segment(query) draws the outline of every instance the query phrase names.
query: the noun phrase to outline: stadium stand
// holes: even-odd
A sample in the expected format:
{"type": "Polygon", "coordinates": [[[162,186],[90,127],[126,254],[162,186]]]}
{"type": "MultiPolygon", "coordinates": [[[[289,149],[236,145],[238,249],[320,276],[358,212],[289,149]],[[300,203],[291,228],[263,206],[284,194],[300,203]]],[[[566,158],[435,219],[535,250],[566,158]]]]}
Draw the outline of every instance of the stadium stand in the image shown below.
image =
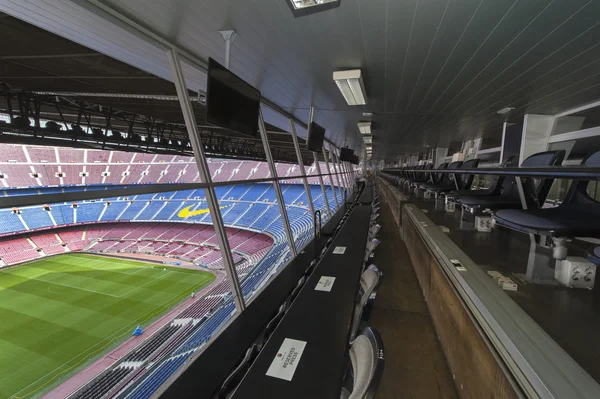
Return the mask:
{"type": "MultiPolygon", "coordinates": [[[[0,210],[0,267],[10,266],[61,253],[81,251],[106,254],[142,253],[187,261],[213,270],[224,267],[203,190],[199,189],[139,195],[0,210]]],[[[146,154],[107,151],[0,144],[0,181],[3,196],[40,194],[105,188],[117,184],[183,183],[198,181],[198,171],[193,158],[179,156],[146,154]]],[[[263,286],[291,257],[274,189],[270,183],[247,184],[244,180],[270,177],[269,168],[265,162],[210,159],[208,163],[213,181],[231,181],[232,185],[215,188],[218,198],[243,296],[248,299],[263,286]]],[[[169,323],[123,357],[114,365],[81,387],[71,398],[99,398],[118,393],[119,397],[138,398],[147,397],[184,364],[191,354],[201,348],[230,317],[235,309],[229,283],[226,279],[212,286],[208,293],[183,310],[169,323]]],[[[312,238],[313,230],[307,195],[300,178],[284,180],[281,187],[296,247],[301,249],[312,238]]],[[[310,177],[309,182],[315,209],[321,209],[324,221],[329,217],[318,178],[310,177]]],[[[292,176],[299,172],[296,165],[276,164],[279,177],[292,176]]],[[[325,188],[330,205],[334,204],[334,193],[329,185],[325,188]]],[[[316,174],[316,166],[312,165],[306,169],[316,174]]]]}
{"type": "MultiPolygon", "coordinates": [[[[0,176],[0,184],[5,188],[25,188],[39,186],[59,186],[102,184],[111,184],[188,183],[198,181],[198,171],[193,157],[133,153],[118,151],[104,151],[88,149],[78,149],[58,148],[56,152],[54,148],[28,145],[0,144],[0,176]]],[[[239,181],[271,177],[266,162],[211,159],[208,164],[214,182],[239,181]]],[[[294,176],[299,169],[294,165],[277,163],[276,167],[279,177],[294,176]]],[[[301,179],[295,178],[284,181],[289,184],[302,184],[301,179]]],[[[310,177],[309,184],[319,184],[318,178],[310,177]]],[[[315,174],[316,166],[311,165],[311,174],[315,174]]],[[[321,171],[327,170],[325,164],[321,162],[321,171]]]]}

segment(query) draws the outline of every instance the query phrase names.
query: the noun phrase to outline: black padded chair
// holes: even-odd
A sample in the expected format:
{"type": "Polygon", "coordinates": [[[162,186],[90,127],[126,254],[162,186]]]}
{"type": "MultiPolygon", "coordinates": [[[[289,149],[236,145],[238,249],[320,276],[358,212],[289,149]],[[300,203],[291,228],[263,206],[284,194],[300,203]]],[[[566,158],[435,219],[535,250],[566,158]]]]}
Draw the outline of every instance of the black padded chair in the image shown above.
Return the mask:
{"type": "MultiPolygon", "coordinates": [[[[423,183],[418,187],[422,190],[433,193],[443,192],[443,190],[450,191],[457,188],[456,187],[453,176],[449,173],[445,173],[440,183],[439,184],[429,183],[423,183]]],[[[453,170],[458,169],[462,166],[462,161],[457,161],[449,164],[446,170],[453,170]]]]}
{"type": "Polygon", "coordinates": [[[294,302],[292,301],[297,297],[300,292],[306,281],[306,276],[302,276],[298,281],[297,284],[292,291],[291,295],[290,296],[290,302],[294,302]]]}
{"type": "Polygon", "coordinates": [[[412,182],[416,181],[417,180],[421,170],[424,168],[424,165],[418,165],[411,167],[412,171],[407,171],[407,175],[405,179],[403,180],[401,185],[402,189],[408,188],[412,182]]]}
{"type": "Polygon", "coordinates": [[[358,297],[356,303],[351,326],[350,337],[350,341],[353,341],[360,329],[368,325],[370,319],[370,315],[377,295],[377,292],[381,284],[383,275],[375,265],[371,265],[361,274],[358,297]]]}
{"type": "MultiPolygon", "coordinates": [[[[440,172],[438,173],[432,173],[431,180],[432,183],[438,185],[436,184],[441,184],[445,174],[440,172]]],[[[439,169],[439,170],[443,169],[447,169],[449,163],[443,163],[434,169],[439,169]]]]}
{"type": "MultiPolygon", "coordinates": [[[[432,173],[428,172],[420,172],[415,176],[415,178],[409,185],[409,189],[413,189],[423,183],[425,183],[431,181],[431,177],[432,173]]],[[[422,167],[422,170],[424,171],[432,169],[433,165],[434,164],[427,164],[422,167]]]]}
{"type": "Polygon", "coordinates": [[[341,392],[340,399],[370,399],[374,398],[384,371],[385,362],[383,341],[377,330],[368,327],[361,331],[352,344],[349,351],[350,364],[345,376],[341,392]]]}
{"type": "MultiPolygon", "coordinates": [[[[522,207],[520,198],[514,177],[506,177],[503,182],[500,195],[490,196],[466,196],[458,198],[458,203],[472,213],[480,213],[485,210],[495,211],[501,209],[517,209],[522,207]]],[[[541,179],[537,186],[532,178],[525,178],[523,181],[523,189],[529,210],[540,208],[544,202],[553,183],[554,179],[541,179]]],[[[523,161],[521,166],[530,167],[539,167],[561,165],[566,151],[562,150],[535,153],[523,161]]]]}
{"type": "MultiPolygon", "coordinates": [[[[502,186],[504,182],[505,178],[504,176],[496,176],[491,185],[488,189],[484,189],[474,190],[469,189],[453,190],[446,194],[446,195],[450,200],[455,201],[461,197],[472,196],[487,196],[500,195],[502,186]]],[[[514,161],[516,157],[515,156],[511,156],[501,163],[499,167],[501,168],[510,167],[514,161]]]]}
{"type": "MultiPolygon", "coordinates": [[[[600,202],[590,197],[586,190],[590,181],[584,180],[573,181],[564,200],[558,207],[545,209],[536,209],[520,210],[514,209],[500,210],[493,216],[497,225],[507,227],[518,231],[554,237],[585,237],[600,238],[600,232],[600,202]]],[[[593,167],[600,167],[600,152],[596,152],[583,161],[583,165],[593,167]]]]}
{"type": "Polygon", "coordinates": [[[223,399],[231,397],[232,393],[239,384],[245,374],[248,370],[252,362],[252,360],[256,351],[256,346],[254,343],[246,352],[240,363],[233,369],[229,375],[225,380],[222,385],[217,395],[217,399],[223,399]]]}
{"type": "Polygon", "coordinates": [[[259,337],[255,342],[256,346],[256,353],[260,352],[281,320],[285,314],[288,308],[288,302],[284,302],[278,309],[277,313],[273,317],[267,324],[261,335],[259,337]]]}

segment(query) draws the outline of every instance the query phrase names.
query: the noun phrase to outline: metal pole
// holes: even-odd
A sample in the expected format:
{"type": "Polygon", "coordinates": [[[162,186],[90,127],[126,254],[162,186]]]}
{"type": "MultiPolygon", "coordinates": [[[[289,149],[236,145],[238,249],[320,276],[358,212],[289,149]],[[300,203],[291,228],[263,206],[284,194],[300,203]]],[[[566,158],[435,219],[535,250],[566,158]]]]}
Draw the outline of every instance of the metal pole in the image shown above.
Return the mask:
{"type": "Polygon", "coordinates": [[[236,35],[236,32],[233,30],[222,30],[224,31],[219,31],[225,41],[225,66],[228,70],[230,66],[230,61],[231,45],[233,42],[236,35]]]}
{"type": "MultiPolygon", "coordinates": [[[[348,192],[350,189],[349,179],[347,167],[347,162],[343,161],[340,161],[341,166],[341,173],[343,178],[345,182],[345,186],[348,192]]],[[[339,161],[339,157],[338,155],[338,159],[339,161]]]]}
{"type": "Polygon", "coordinates": [[[341,182],[343,183],[343,187],[346,188],[348,187],[347,182],[347,180],[345,180],[345,175],[343,167],[343,161],[341,161],[339,156],[335,150],[335,148],[332,152],[333,157],[337,165],[336,170],[337,170],[340,177],[341,182]]]}
{"type": "Polygon", "coordinates": [[[341,171],[338,171],[338,161],[337,156],[334,151],[335,149],[330,151],[330,155],[338,184],[338,193],[342,191],[342,189],[344,193],[343,197],[345,198],[339,198],[345,202],[346,191],[342,183],[343,180],[341,180],[339,175],[341,171]]]}
{"type": "Polygon", "coordinates": [[[299,166],[300,166],[304,186],[307,196],[312,216],[315,214],[315,211],[309,184],[306,175],[305,166],[304,168],[303,160],[298,141],[294,121],[290,117],[289,122],[290,120],[291,133],[299,166]]]}
{"type": "Polygon", "coordinates": [[[333,192],[337,210],[339,207],[339,203],[335,189],[335,185],[332,176],[327,153],[325,147],[323,143],[322,149],[328,173],[332,191],[333,192]]]}
{"type": "Polygon", "coordinates": [[[324,198],[328,213],[330,217],[331,218],[333,214],[332,213],[329,202],[326,192],[324,184],[320,166],[318,158],[316,152],[313,152],[314,161],[316,165],[318,176],[319,174],[319,180],[322,192],[322,194],[324,198]]]}
{"type": "Polygon", "coordinates": [[[352,194],[354,191],[354,181],[355,183],[354,169],[351,163],[346,162],[346,169],[348,174],[346,175],[348,176],[350,193],[352,194]]]}
{"type": "MultiPolygon", "coordinates": [[[[350,180],[347,165],[349,164],[346,162],[341,162],[342,174],[345,180],[346,184],[346,190],[348,197],[351,193],[351,189],[352,187],[350,183],[350,180]]],[[[339,160],[339,155],[338,158],[339,160]]]]}
{"type": "MultiPolygon", "coordinates": [[[[279,205],[281,217],[282,218],[285,231],[291,251],[294,257],[297,255],[297,252],[292,231],[290,226],[286,208],[280,185],[278,180],[273,180],[272,183],[274,187],[279,205]]],[[[265,153],[270,170],[272,178],[277,178],[277,171],[272,156],[268,140],[268,138],[261,109],[259,107],[259,129],[265,153]]]]}
{"type": "Polygon", "coordinates": [[[199,177],[202,183],[208,183],[210,186],[204,190],[216,234],[227,274],[236,308],[240,312],[245,309],[245,303],[236,270],[219,206],[204,152],[194,114],[189,97],[184,77],[176,50],[171,48],[167,53],[181,107],[193,152],[199,172],[199,177]]]}

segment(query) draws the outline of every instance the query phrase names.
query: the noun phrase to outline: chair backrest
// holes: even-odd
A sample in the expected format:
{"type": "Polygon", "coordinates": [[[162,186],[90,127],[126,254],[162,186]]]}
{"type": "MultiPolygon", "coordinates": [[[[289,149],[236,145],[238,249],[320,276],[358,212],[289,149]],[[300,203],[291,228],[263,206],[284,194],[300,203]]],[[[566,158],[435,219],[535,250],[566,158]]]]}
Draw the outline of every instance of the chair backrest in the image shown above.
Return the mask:
{"type": "MultiPolygon", "coordinates": [[[[433,184],[439,184],[441,183],[444,176],[444,173],[434,173],[432,176],[432,180],[433,184]]],[[[447,163],[443,163],[436,167],[436,169],[445,169],[447,168],[449,164],[447,163]]]]}
{"type": "MultiPolygon", "coordinates": [[[[454,183],[454,179],[450,173],[445,173],[445,174],[442,180],[442,184],[446,185],[454,183]]],[[[462,165],[462,161],[457,161],[450,163],[446,169],[449,170],[455,169],[459,169],[462,165]]]]}
{"type": "MultiPolygon", "coordinates": [[[[474,178],[474,174],[463,174],[459,176],[459,181],[458,179],[460,189],[465,190],[471,189],[470,188],[474,178]]],[[[480,161],[479,159],[474,159],[463,162],[460,168],[463,169],[470,169],[477,168],[480,161]]]]}
{"type": "MultiPolygon", "coordinates": [[[[523,178],[523,187],[529,208],[539,208],[544,202],[554,180],[555,179],[541,179],[536,188],[534,179],[530,178],[523,178]]],[[[534,154],[525,159],[521,165],[524,167],[541,167],[559,165],[562,163],[565,153],[564,149],[555,151],[547,151],[534,154]]],[[[515,177],[505,177],[501,187],[500,192],[503,196],[519,197],[518,190],[516,186],[515,177]]]]}
{"type": "Polygon", "coordinates": [[[412,171],[410,175],[410,179],[415,180],[413,179],[417,179],[419,169],[420,170],[423,169],[423,165],[417,165],[413,167],[414,170],[412,171]]]}
{"type": "Polygon", "coordinates": [[[283,303],[279,308],[277,313],[269,322],[265,328],[265,340],[269,338],[272,333],[275,329],[279,322],[283,317],[286,311],[287,305],[287,303],[283,303]]]}
{"type": "MultiPolygon", "coordinates": [[[[535,182],[533,178],[526,178],[523,183],[523,187],[530,206],[540,208],[544,203],[554,181],[554,179],[552,178],[541,179],[536,186],[535,182]]],[[[536,167],[539,166],[550,166],[561,165],[565,155],[565,150],[558,150],[556,151],[549,151],[537,153],[532,155],[522,162],[522,166],[536,167]]]]}
{"type": "Polygon", "coordinates": [[[293,301],[300,292],[306,280],[306,279],[305,275],[298,280],[297,284],[294,288],[291,294],[291,301],[293,301]]]}
{"type": "Polygon", "coordinates": [[[359,291],[355,307],[350,335],[351,341],[355,337],[363,317],[363,313],[365,306],[380,284],[381,273],[375,268],[369,268],[361,275],[359,291]]]}
{"type": "Polygon", "coordinates": [[[351,392],[347,399],[372,399],[377,391],[383,372],[385,364],[384,349],[383,342],[380,335],[375,329],[369,328],[365,328],[352,344],[349,351],[351,369],[352,383],[351,392]]]}
{"type": "MultiPolygon", "coordinates": [[[[431,173],[427,172],[423,172],[425,173],[421,173],[419,177],[419,180],[424,181],[429,181],[431,177],[431,173]]],[[[432,169],[433,165],[434,164],[428,163],[430,164],[426,164],[423,169],[425,170],[429,170],[432,169]]]]}
{"type": "Polygon", "coordinates": [[[222,385],[217,396],[220,399],[224,399],[228,397],[230,392],[238,385],[246,372],[250,366],[253,357],[256,350],[256,344],[253,344],[246,352],[240,363],[237,365],[225,380],[222,385]]]}
{"type": "MultiPolygon", "coordinates": [[[[573,204],[598,204],[598,201],[591,197],[587,192],[587,188],[589,184],[590,180],[576,180],[571,183],[571,185],[563,202],[564,205],[573,204]]],[[[595,167],[600,167],[600,150],[586,157],[582,162],[582,166],[595,167]]]]}
{"type": "MultiPolygon", "coordinates": [[[[505,180],[505,176],[496,176],[493,180],[491,185],[488,191],[493,194],[499,195],[505,180]]],[[[509,156],[501,163],[499,167],[502,168],[511,167],[516,160],[516,156],[509,156]]]]}

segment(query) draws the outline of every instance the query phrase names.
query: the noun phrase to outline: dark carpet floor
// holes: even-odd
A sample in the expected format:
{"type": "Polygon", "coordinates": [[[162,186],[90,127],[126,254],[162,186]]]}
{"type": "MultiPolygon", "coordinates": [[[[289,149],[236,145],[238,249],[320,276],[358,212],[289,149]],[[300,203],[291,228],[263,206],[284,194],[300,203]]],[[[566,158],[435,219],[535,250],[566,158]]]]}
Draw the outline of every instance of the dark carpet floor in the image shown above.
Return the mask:
{"type": "Polygon", "coordinates": [[[371,315],[371,326],[379,331],[384,342],[385,352],[385,370],[376,397],[380,399],[402,398],[457,398],[452,376],[437,338],[435,329],[412,266],[404,243],[401,239],[390,209],[381,195],[380,214],[378,223],[382,226],[378,236],[381,242],[375,253],[374,264],[385,274],[371,315]]]}

